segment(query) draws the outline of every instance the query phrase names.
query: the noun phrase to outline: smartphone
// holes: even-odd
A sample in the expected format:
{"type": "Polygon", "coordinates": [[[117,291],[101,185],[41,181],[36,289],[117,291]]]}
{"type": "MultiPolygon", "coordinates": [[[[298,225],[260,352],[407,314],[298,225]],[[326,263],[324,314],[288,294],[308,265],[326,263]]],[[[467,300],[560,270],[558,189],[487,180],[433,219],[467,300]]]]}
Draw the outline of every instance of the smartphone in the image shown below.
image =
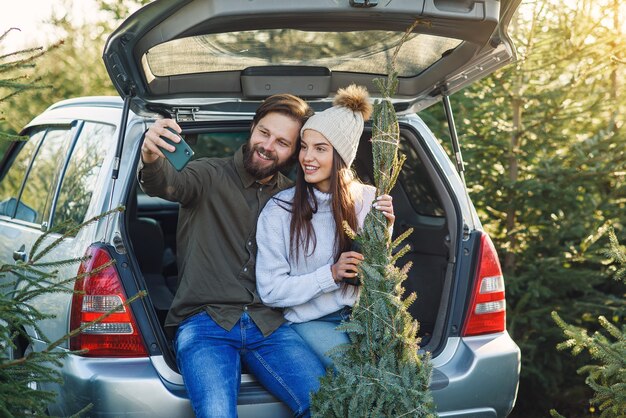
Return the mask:
{"type": "MultiPolygon", "coordinates": [[[[361,281],[360,279],[358,276],[351,278],[343,278],[342,281],[343,282],[350,285],[355,286],[361,286],[361,281]]],[[[351,246],[350,251],[354,251],[362,254],[362,250],[360,245],[357,241],[353,241],[351,246]]]]}
{"type": "Polygon", "coordinates": [[[162,149],[163,154],[172,165],[177,171],[181,171],[191,159],[194,154],[194,152],[191,148],[179,134],[173,129],[168,127],[167,129],[176,135],[180,137],[180,142],[176,143],[165,137],[161,135],[161,138],[167,142],[168,144],[172,145],[176,148],[175,151],[171,152],[165,149],[162,149]]]}

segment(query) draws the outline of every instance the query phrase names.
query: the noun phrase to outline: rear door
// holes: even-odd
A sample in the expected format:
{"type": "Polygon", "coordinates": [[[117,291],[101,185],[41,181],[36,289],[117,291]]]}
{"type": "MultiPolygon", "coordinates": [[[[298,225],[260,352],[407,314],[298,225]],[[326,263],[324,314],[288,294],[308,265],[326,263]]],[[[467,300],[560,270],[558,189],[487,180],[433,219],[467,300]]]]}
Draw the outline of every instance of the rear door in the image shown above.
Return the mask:
{"type": "MultiPolygon", "coordinates": [[[[74,233],[70,233],[70,228],[83,222],[87,216],[92,203],[92,194],[99,189],[96,182],[108,150],[113,145],[115,126],[92,122],[69,121],[29,126],[24,133],[29,137],[28,141],[14,144],[7,153],[0,169],[0,263],[13,264],[18,260],[27,261],[33,258],[33,243],[47,231],[54,231],[45,242],[49,243],[66,233],[68,237],[48,255],[48,259],[59,260],[82,256],[85,250],[74,245],[74,233]]],[[[70,295],[66,293],[43,294],[45,300],[37,305],[41,312],[56,315],[53,319],[42,321],[41,328],[47,338],[54,340],[67,334],[67,312],[70,295]]],[[[70,266],[60,266],[58,278],[63,279],[73,277],[77,272],[78,264],[70,266]]],[[[39,246],[39,252],[46,247],[45,243],[39,246]]]]}
{"type": "Polygon", "coordinates": [[[514,58],[514,48],[507,34],[508,22],[521,0],[400,0],[388,1],[328,0],[311,2],[301,1],[189,0],[156,0],[131,16],[109,37],[103,57],[112,81],[120,94],[133,96],[131,108],[138,113],[163,113],[175,115],[182,111],[192,119],[199,119],[205,111],[248,112],[255,110],[249,104],[277,92],[290,92],[311,100],[331,98],[338,88],[354,83],[365,85],[375,97],[377,92],[372,80],[386,74],[398,41],[412,24],[417,24],[398,57],[397,68],[400,78],[395,98],[398,110],[414,112],[490,73],[514,58]]]}
{"type": "MultiPolygon", "coordinates": [[[[32,258],[31,249],[34,243],[48,228],[53,207],[55,193],[68,151],[77,130],[76,124],[68,124],[34,127],[28,132],[29,140],[25,143],[17,143],[7,152],[0,179],[0,263],[12,265],[18,260],[26,261],[32,258]]],[[[46,304],[41,307],[43,313],[59,314],[58,304],[46,304]]],[[[9,280],[14,280],[16,276],[8,276],[9,280]]]]}

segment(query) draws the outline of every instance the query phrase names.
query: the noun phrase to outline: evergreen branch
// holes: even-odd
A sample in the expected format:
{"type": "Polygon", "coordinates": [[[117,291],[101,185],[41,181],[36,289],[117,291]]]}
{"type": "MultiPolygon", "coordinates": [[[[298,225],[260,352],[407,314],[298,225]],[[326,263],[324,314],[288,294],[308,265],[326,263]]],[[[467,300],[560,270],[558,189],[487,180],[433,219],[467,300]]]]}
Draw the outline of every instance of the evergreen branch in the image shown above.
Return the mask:
{"type": "Polygon", "coordinates": [[[351,240],[355,240],[357,235],[355,231],[351,228],[347,221],[344,220],[342,224],[344,232],[351,240]]]}
{"type": "Polygon", "coordinates": [[[391,258],[390,263],[391,265],[395,265],[398,259],[399,259],[405,255],[410,251],[411,251],[411,247],[408,243],[391,258]]]}
{"type": "Polygon", "coordinates": [[[6,101],[7,100],[13,97],[29,90],[42,89],[46,89],[52,87],[50,86],[41,86],[31,85],[17,90],[6,95],[0,98],[0,102],[6,101]]]}
{"type": "MultiPolygon", "coordinates": [[[[380,316],[375,312],[371,309],[371,305],[368,307],[363,307],[364,310],[368,312],[375,318],[379,320],[382,324],[387,326],[388,328],[393,329],[393,325],[391,324],[385,319],[380,316]]],[[[379,292],[381,293],[386,295],[386,292],[379,292]]]]}
{"type": "Polygon", "coordinates": [[[45,262],[41,262],[34,264],[35,266],[40,267],[44,267],[69,266],[74,264],[83,262],[89,259],[91,257],[89,256],[83,256],[79,257],[67,259],[57,261],[45,262]]]}
{"type": "Polygon", "coordinates": [[[408,273],[413,264],[411,261],[409,261],[401,268],[400,273],[401,274],[404,276],[408,275],[408,273]]]}
{"type": "Polygon", "coordinates": [[[0,81],[0,87],[8,89],[17,89],[30,88],[32,84],[37,82],[41,80],[41,76],[31,81],[28,76],[22,75],[12,78],[6,78],[0,81]]]}
{"type": "Polygon", "coordinates": [[[3,64],[0,67],[3,71],[7,71],[7,67],[12,70],[20,67],[20,65],[29,64],[36,60],[48,52],[59,47],[64,44],[64,40],[59,40],[45,49],[42,47],[33,47],[19,50],[8,53],[0,56],[0,60],[19,55],[31,54],[25,58],[15,61],[8,63],[3,64]]]}
{"type": "MultiPolygon", "coordinates": [[[[50,284],[50,287],[41,286],[41,292],[45,293],[49,291],[52,292],[72,292],[72,290],[64,286],[71,283],[76,280],[77,276],[58,281],[49,281],[46,283],[50,284]]],[[[13,289],[5,294],[7,298],[17,300],[28,300],[33,297],[26,298],[18,295],[26,287],[22,286],[15,286],[13,289]]],[[[25,276],[30,283],[31,279],[26,276],[25,276]]],[[[37,280],[33,279],[32,281],[37,284],[37,280]]],[[[79,276],[84,276],[84,273],[79,276]]]]}
{"type": "Polygon", "coordinates": [[[23,49],[11,52],[6,54],[0,55],[0,61],[10,57],[15,57],[19,55],[32,54],[25,58],[14,61],[7,63],[2,64],[3,69],[7,68],[13,69],[18,64],[22,64],[29,63],[33,60],[41,56],[45,53],[43,47],[33,47],[31,48],[23,49]]]}
{"type": "Polygon", "coordinates": [[[402,154],[397,162],[394,166],[394,167],[390,181],[390,190],[394,187],[396,183],[402,167],[404,164],[407,158],[405,154],[402,154]]]}
{"type": "Polygon", "coordinates": [[[392,242],[390,246],[392,250],[396,248],[399,245],[413,233],[413,228],[409,228],[401,234],[392,242]]]}
{"type": "Polygon", "coordinates": [[[31,252],[33,256],[29,262],[32,264],[36,262],[67,238],[76,234],[81,229],[100,220],[105,217],[115,213],[122,212],[126,209],[123,205],[115,208],[94,217],[78,225],[68,229],[63,235],[55,240],[40,252],[35,254],[38,248],[43,241],[45,236],[46,236],[51,232],[48,232],[40,237],[33,246],[31,252]]]}
{"type": "MultiPolygon", "coordinates": [[[[20,31],[22,30],[17,27],[10,27],[1,34],[3,35],[0,35],[0,42],[2,42],[10,32],[15,31],[22,32],[20,31]]],[[[2,58],[1,55],[0,58],[2,58]]]]}
{"type": "MultiPolygon", "coordinates": [[[[417,294],[414,292],[413,292],[407,296],[404,300],[403,303],[406,309],[408,309],[408,307],[414,303],[417,298],[417,294]]],[[[402,294],[404,292],[404,288],[403,290],[402,294]]]]}

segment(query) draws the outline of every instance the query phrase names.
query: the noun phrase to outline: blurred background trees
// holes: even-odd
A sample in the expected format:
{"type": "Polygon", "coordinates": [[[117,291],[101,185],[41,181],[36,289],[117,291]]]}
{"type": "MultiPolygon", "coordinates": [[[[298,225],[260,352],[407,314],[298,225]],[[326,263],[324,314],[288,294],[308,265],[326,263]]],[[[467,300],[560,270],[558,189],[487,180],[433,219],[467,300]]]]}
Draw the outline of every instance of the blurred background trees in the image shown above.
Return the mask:
{"type": "MultiPolygon", "coordinates": [[[[593,416],[588,400],[594,395],[576,370],[593,360],[584,352],[574,357],[555,349],[563,339],[563,333],[549,314],[555,310],[566,323],[593,331],[600,328],[596,317],[603,315],[619,328],[624,325],[623,303],[626,291],[624,283],[605,279],[612,274],[610,265],[599,251],[608,241],[604,232],[611,225],[623,243],[626,196],[626,136],[624,130],[626,103],[623,81],[626,70],[626,5],[616,0],[524,0],[511,28],[518,49],[519,61],[451,97],[467,171],[468,189],[485,227],[497,246],[506,276],[509,331],[522,350],[522,375],[518,400],[512,417],[548,417],[551,407],[568,417],[593,416]]],[[[63,32],[63,43],[39,59],[36,71],[41,84],[55,87],[25,92],[12,97],[1,109],[0,132],[16,133],[38,113],[57,100],[83,95],[115,94],[100,58],[106,37],[121,20],[148,0],[97,0],[98,21],[81,24],[69,13],[71,1],[65,1],[66,7],[57,7],[50,21],[63,32]]],[[[450,142],[441,106],[436,105],[420,113],[446,146],[450,142]]]]}
{"type": "MultiPolygon", "coordinates": [[[[106,39],[115,27],[133,11],[145,4],[150,0],[95,0],[94,15],[101,16],[98,20],[85,21],[73,15],[72,6],[76,0],[59,1],[46,25],[54,26],[62,40],[38,59],[36,67],[31,69],[29,74],[41,84],[54,87],[34,90],[22,93],[3,103],[0,116],[0,132],[17,133],[36,115],[58,100],[87,95],[107,95],[116,94],[108,76],[101,57],[106,39]]],[[[11,33],[10,36],[28,38],[29,33],[11,33]]],[[[10,57],[0,58],[0,65],[11,61],[10,57]]],[[[0,34],[4,32],[7,28],[0,28],[0,34]]],[[[35,48],[41,45],[31,45],[35,48]]]]}
{"type": "MultiPolygon", "coordinates": [[[[590,359],[584,355],[572,358],[554,350],[564,336],[549,315],[553,309],[568,323],[597,328],[597,316],[603,315],[617,322],[623,321],[623,316],[616,313],[616,303],[625,297],[623,284],[607,281],[604,260],[597,252],[599,239],[606,242],[603,232],[608,225],[614,226],[618,234],[623,234],[626,163],[624,125],[626,98],[620,91],[625,68],[617,62],[626,56],[626,42],[624,38],[625,8],[616,0],[581,0],[569,1],[544,0],[523,2],[512,29],[520,57],[517,62],[452,97],[467,173],[468,188],[486,229],[494,239],[505,271],[508,329],[522,351],[522,375],[517,405],[513,412],[516,417],[546,416],[548,408],[554,407],[567,416],[583,416],[589,409],[590,390],[575,370],[590,359]]],[[[447,128],[439,107],[426,110],[424,117],[440,122],[438,136],[447,144],[447,128]]]]}

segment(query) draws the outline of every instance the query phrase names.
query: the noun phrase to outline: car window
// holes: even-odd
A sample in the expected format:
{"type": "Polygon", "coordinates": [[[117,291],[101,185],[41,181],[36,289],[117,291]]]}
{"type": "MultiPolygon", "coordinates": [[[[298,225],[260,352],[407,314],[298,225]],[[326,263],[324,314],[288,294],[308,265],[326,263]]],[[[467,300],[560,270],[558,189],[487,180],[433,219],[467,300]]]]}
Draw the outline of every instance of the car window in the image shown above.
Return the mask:
{"type": "MultiPolygon", "coordinates": [[[[287,29],[275,29],[253,30],[209,34],[177,39],[157,45],[150,49],[143,60],[153,75],[166,76],[217,71],[238,71],[251,66],[282,65],[311,66],[323,66],[334,72],[339,71],[379,74],[384,73],[399,41],[404,35],[404,31],[397,32],[380,30],[332,32],[287,29]]],[[[403,53],[397,57],[396,70],[401,78],[417,75],[439,60],[445,52],[453,49],[461,44],[461,40],[425,34],[412,34],[403,45],[403,53]]]]}
{"type": "Polygon", "coordinates": [[[414,210],[421,215],[443,217],[445,214],[443,207],[432,181],[416,151],[410,144],[410,141],[400,141],[400,147],[399,152],[406,155],[407,158],[399,176],[399,181],[409,197],[414,210]]]}
{"type": "MultiPolygon", "coordinates": [[[[219,158],[231,156],[244,144],[248,141],[250,134],[250,130],[241,130],[243,131],[219,132],[213,132],[197,134],[185,135],[185,139],[190,145],[194,151],[194,159],[202,157],[210,157],[219,158]]],[[[281,169],[281,173],[293,180],[295,180],[296,173],[295,164],[292,166],[281,169]]]]}
{"type": "Polygon", "coordinates": [[[84,221],[98,177],[107,153],[115,147],[115,126],[86,122],[74,147],[65,173],[56,204],[53,220],[55,230],[61,233],[65,233],[72,226],[78,225],[84,221]]]}
{"type": "Polygon", "coordinates": [[[59,175],[64,161],[67,155],[67,151],[74,133],[75,129],[68,127],[51,127],[47,130],[28,173],[20,199],[20,204],[33,209],[33,212],[16,213],[15,217],[25,221],[40,224],[48,220],[51,205],[59,175]]]}
{"type": "MultiPolygon", "coordinates": [[[[26,174],[35,153],[45,133],[45,129],[41,129],[31,133],[29,140],[23,144],[13,161],[5,175],[0,182],[0,215],[13,217],[15,213],[17,200],[26,174]]],[[[23,204],[18,208],[19,216],[27,216],[25,212],[30,212],[30,217],[34,217],[32,208],[26,208],[23,204]]]]}
{"type": "Polygon", "coordinates": [[[218,158],[230,156],[234,154],[236,150],[248,140],[250,134],[247,129],[242,131],[228,132],[212,132],[196,134],[187,134],[183,135],[186,141],[194,151],[194,155],[193,159],[204,157],[211,157],[218,158]]]}

